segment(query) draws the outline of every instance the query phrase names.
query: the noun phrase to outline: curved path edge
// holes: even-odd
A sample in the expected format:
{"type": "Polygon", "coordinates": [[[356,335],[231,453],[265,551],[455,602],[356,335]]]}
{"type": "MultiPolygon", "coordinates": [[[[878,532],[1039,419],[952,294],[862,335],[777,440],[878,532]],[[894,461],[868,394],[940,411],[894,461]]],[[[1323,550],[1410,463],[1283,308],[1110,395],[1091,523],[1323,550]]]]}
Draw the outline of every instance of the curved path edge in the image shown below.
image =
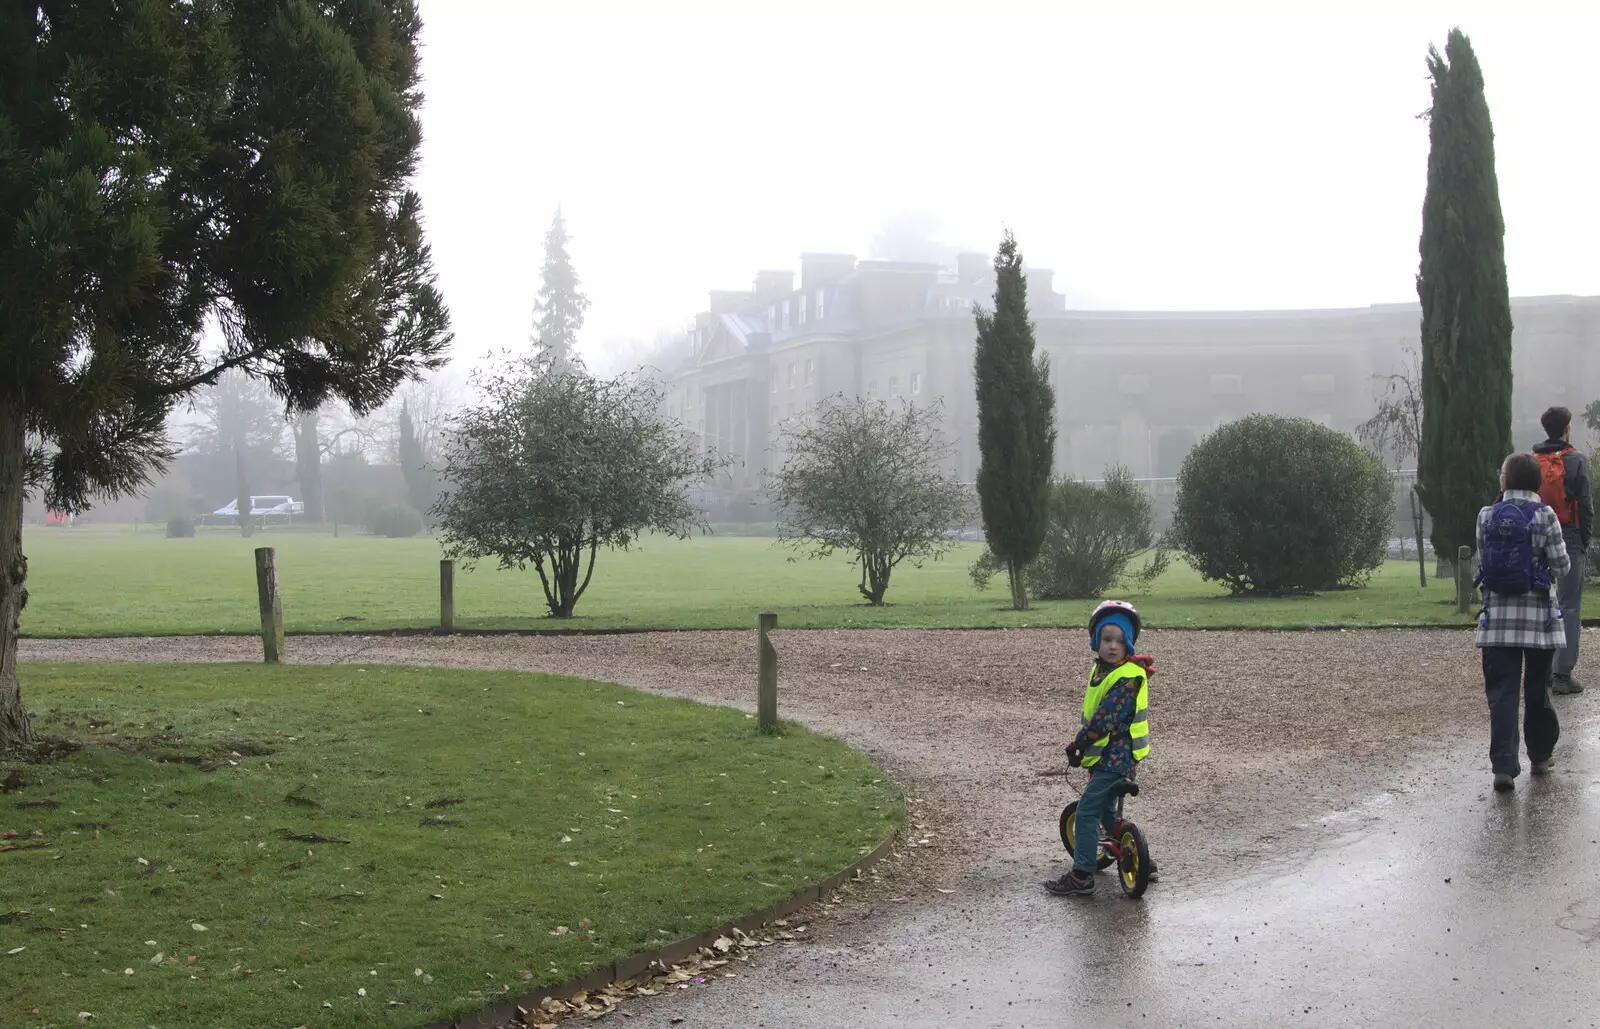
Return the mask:
{"type": "Polygon", "coordinates": [[[537,1011],[546,998],[567,999],[578,993],[591,992],[656,971],[665,971],[714,944],[717,939],[738,932],[750,934],[769,923],[816,903],[892,854],[899,830],[895,831],[868,853],[838,872],[776,904],[702,932],[600,966],[583,975],[561,983],[542,986],[513,999],[501,1001],[479,1010],[426,1023],[421,1029],[494,1029],[519,1022],[520,1016],[537,1011]]]}

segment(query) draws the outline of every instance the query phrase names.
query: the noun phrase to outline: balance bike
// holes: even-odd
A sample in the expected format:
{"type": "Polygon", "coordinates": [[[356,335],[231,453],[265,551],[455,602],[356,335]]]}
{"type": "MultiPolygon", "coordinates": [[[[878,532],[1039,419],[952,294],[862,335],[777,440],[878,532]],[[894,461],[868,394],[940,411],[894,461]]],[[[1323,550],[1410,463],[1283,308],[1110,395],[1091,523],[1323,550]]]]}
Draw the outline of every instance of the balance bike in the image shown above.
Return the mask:
{"type": "MultiPolygon", "coordinates": [[[[1130,899],[1139,899],[1149,886],[1151,859],[1146,840],[1137,825],[1124,817],[1124,798],[1139,795],[1139,785],[1131,780],[1124,780],[1113,787],[1111,795],[1115,805],[1115,828],[1109,839],[1105,838],[1102,825],[1096,867],[1103,870],[1115,864],[1123,893],[1130,899]]],[[[1069,855],[1074,854],[1076,819],[1078,800],[1074,800],[1063,809],[1060,818],[1060,834],[1069,855]]]]}

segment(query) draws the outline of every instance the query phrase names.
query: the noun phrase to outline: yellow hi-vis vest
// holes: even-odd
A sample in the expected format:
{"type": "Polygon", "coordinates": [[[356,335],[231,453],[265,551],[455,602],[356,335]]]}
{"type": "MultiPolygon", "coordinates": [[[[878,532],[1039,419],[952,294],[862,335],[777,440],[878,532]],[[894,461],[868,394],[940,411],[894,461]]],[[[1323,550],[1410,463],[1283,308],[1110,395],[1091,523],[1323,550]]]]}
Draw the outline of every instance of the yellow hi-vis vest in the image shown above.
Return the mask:
{"type": "MultiPolygon", "coordinates": [[[[1129,727],[1134,761],[1141,761],[1150,753],[1149,726],[1147,718],[1148,696],[1148,678],[1142,666],[1130,660],[1112,670],[1096,685],[1092,670],[1085,696],[1082,711],[1082,725],[1087,727],[1104,698],[1113,686],[1124,679],[1135,678],[1139,679],[1134,715],[1129,727]]],[[[1088,745],[1081,762],[1083,768],[1091,767],[1099,761],[1112,738],[1108,735],[1088,745]]]]}

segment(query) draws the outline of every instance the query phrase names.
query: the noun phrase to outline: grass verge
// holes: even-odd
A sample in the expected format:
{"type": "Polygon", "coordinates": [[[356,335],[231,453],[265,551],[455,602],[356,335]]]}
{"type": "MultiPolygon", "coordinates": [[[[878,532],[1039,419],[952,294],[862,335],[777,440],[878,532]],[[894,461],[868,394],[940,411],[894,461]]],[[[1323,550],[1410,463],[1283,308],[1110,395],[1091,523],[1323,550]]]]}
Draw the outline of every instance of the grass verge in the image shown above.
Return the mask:
{"type": "MultiPolygon", "coordinates": [[[[276,547],[286,622],[289,631],[373,631],[434,626],[438,621],[438,544],[429,538],[394,540],[362,536],[270,531],[248,541],[217,529],[191,539],[166,539],[156,535],[43,529],[27,532],[31,600],[23,616],[23,632],[40,637],[258,633],[252,549],[260,544],[276,547]]],[[[752,628],[759,610],[777,611],[783,628],[906,627],[951,628],[1082,624],[1094,601],[1037,602],[1030,612],[1010,611],[1004,586],[977,593],[967,576],[978,546],[965,543],[944,560],[896,569],[885,608],[864,607],[855,588],[860,576],[843,558],[795,561],[769,539],[711,536],[686,540],[648,539],[632,553],[600,554],[593,583],[578,605],[578,617],[558,623],[544,617],[541,588],[534,572],[499,572],[488,564],[456,577],[457,626],[466,629],[590,628],[752,628]]],[[[1454,608],[1452,583],[1438,580],[1419,588],[1415,563],[1390,562],[1364,588],[1291,598],[1234,598],[1179,561],[1146,594],[1133,596],[1149,626],[1202,628],[1433,625],[1467,624],[1454,608]]]]}
{"type": "Polygon", "coordinates": [[[500,992],[566,980],[593,967],[771,905],[853,861],[890,833],[903,816],[902,799],[880,771],[841,743],[792,726],[777,737],[761,736],[743,713],[565,677],[381,667],[27,665],[23,684],[42,734],[79,741],[83,749],[48,763],[6,766],[0,817],[0,1026],[75,1026],[82,1010],[113,1026],[411,1026],[488,1004],[500,992]]]}

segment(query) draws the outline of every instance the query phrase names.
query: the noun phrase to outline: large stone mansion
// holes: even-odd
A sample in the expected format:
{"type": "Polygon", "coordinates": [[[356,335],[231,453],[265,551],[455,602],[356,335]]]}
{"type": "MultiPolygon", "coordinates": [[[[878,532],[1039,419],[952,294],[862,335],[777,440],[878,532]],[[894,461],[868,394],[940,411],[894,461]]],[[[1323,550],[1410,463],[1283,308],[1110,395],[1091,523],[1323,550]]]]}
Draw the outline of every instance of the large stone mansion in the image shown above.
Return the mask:
{"type": "MultiPolygon", "coordinates": [[[[733,457],[732,481],[721,484],[733,496],[759,488],[764,471],[780,462],[782,421],[835,394],[943,402],[947,432],[956,443],[955,474],[973,482],[977,467],[973,307],[991,305],[995,277],[987,254],[961,254],[954,269],[919,263],[859,260],[849,255],[808,253],[801,256],[798,283],[793,271],[761,271],[750,290],[710,292],[709,309],[694,318],[691,361],[668,376],[668,411],[716,452],[733,457]]],[[[1068,311],[1048,269],[1026,272],[1037,343],[1048,357],[1057,397],[1056,473],[1097,480],[1108,464],[1122,464],[1141,478],[1173,477],[1195,440],[1227,421],[1255,412],[1305,416],[1348,432],[1372,414],[1382,378],[1401,365],[1405,345],[1419,342],[1420,308],[1413,303],[1330,310],[1223,312],[1068,311]]],[[[1600,393],[1600,297],[1551,296],[1513,299],[1516,436],[1526,446],[1541,438],[1536,419],[1543,408],[1559,402],[1579,411],[1600,393]]]]}

